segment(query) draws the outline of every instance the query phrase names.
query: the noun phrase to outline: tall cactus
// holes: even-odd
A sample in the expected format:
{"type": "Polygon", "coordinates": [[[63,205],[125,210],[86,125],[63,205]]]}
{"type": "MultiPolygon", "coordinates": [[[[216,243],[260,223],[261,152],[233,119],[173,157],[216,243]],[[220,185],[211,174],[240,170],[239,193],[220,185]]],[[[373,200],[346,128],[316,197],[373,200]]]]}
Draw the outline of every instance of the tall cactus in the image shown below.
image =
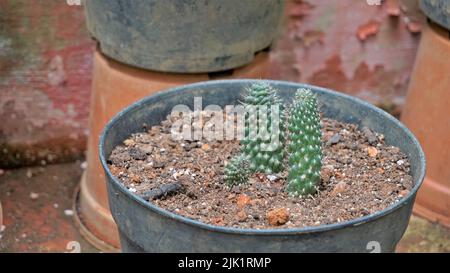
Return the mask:
{"type": "Polygon", "coordinates": [[[308,89],[299,89],[296,93],[292,107],[290,110],[290,117],[288,126],[289,134],[289,143],[288,147],[289,157],[289,170],[287,191],[294,196],[313,194],[317,191],[320,181],[320,175],[322,154],[321,145],[321,129],[319,111],[316,96],[308,89]]]}
{"type": "Polygon", "coordinates": [[[283,167],[284,149],[284,111],[281,101],[272,87],[265,82],[252,84],[247,90],[247,94],[244,98],[244,104],[247,110],[245,121],[245,138],[241,143],[243,146],[243,153],[249,158],[251,170],[255,172],[272,173],[277,173],[281,171],[283,167]],[[278,113],[274,112],[274,116],[279,117],[274,119],[272,117],[273,106],[276,106],[278,113]],[[276,131],[272,130],[277,127],[276,131]]]}

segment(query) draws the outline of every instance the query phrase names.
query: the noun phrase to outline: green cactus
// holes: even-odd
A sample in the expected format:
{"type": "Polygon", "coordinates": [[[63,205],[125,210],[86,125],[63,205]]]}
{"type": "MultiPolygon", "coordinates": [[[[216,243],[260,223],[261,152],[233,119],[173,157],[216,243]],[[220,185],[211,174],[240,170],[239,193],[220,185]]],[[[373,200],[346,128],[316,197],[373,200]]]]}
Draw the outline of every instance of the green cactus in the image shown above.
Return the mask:
{"type": "Polygon", "coordinates": [[[249,167],[250,163],[246,156],[242,154],[238,154],[238,155],[232,158],[225,167],[224,174],[225,172],[225,179],[228,185],[231,186],[242,184],[247,182],[251,173],[251,171],[249,167]]]}
{"type": "Polygon", "coordinates": [[[320,175],[322,154],[321,145],[321,129],[319,111],[316,96],[312,93],[310,89],[299,89],[296,93],[292,107],[290,111],[288,128],[289,132],[289,143],[288,148],[289,156],[289,170],[287,191],[294,196],[313,194],[317,191],[320,181],[320,175]]]}
{"type": "MultiPolygon", "coordinates": [[[[247,90],[247,94],[244,98],[244,102],[247,112],[245,119],[245,139],[240,143],[244,146],[242,152],[250,159],[250,167],[253,172],[273,173],[277,173],[281,171],[283,167],[284,149],[284,110],[281,101],[272,87],[265,82],[252,84],[247,90]],[[272,120],[272,106],[277,106],[279,118],[272,120]],[[273,128],[277,128],[277,131],[273,131],[273,128]],[[266,124],[267,128],[262,127],[266,124]]],[[[274,115],[278,114],[274,111],[274,115]]]]}

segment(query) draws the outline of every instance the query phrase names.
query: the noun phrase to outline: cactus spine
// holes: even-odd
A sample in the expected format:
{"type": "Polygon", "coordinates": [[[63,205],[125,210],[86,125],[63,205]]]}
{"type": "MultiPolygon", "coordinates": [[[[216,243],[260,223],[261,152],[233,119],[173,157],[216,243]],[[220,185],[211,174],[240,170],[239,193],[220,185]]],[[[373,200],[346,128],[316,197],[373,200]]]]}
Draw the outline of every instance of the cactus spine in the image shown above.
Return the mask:
{"type": "Polygon", "coordinates": [[[281,102],[274,89],[270,87],[267,83],[255,83],[248,88],[246,96],[244,98],[244,102],[247,112],[245,119],[245,137],[242,142],[243,146],[243,153],[249,158],[251,170],[255,172],[272,173],[277,173],[281,171],[283,167],[284,149],[284,114],[281,102]],[[271,108],[273,106],[278,108],[271,108]]]}
{"type": "Polygon", "coordinates": [[[321,131],[320,118],[316,96],[308,89],[299,89],[296,93],[292,107],[290,110],[290,117],[288,126],[289,134],[289,143],[288,147],[289,157],[289,170],[287,191],[294,196],[313,194],[317,191],[320,181],[321,160],[322,156],[321,143],[321,131]]]}

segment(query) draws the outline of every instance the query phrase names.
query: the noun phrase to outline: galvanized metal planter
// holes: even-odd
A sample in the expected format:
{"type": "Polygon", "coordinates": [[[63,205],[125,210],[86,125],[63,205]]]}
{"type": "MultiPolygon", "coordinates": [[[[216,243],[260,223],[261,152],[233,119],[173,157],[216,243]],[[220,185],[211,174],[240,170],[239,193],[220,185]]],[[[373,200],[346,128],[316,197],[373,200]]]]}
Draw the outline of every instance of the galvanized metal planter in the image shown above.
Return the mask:
{"type": "Polygon", "coordinates": [[[448,30],[450,30],[450,1],[446,0],[421,0],[420,3],[420,7],[421,9],[426,15],[429,18],[434,22],[440,25],[448,30]]]}
{"type": "MultiPolygon", "coordinates": [[[[121,143],[131,134],[143,130],[142,124],[156,125],[170,113],[173,106],[186,103],[192,109],[194,97],[203,97],[203,106],[214,104],[222,106],[236,104],[240,96],[239,92],[250,85],[251,80],[228,80],[226,81],[213,81],[183,86],[145,98],[122,111],[108,124],[101,137],[100,144],[100,158],[108,180],[108,192],[111,211],[119,229],[122,251],[127,252],[370,252],[378,247],[381,252],[392,252],[401,238],[408,224],[416,194],[423,180],[425,172],[425,160],[421,147],[409,130],[397,120],[383,111],[361,100],[322,88],[309,86],[318,96],[324,116],[368,127],[385,135],[388,144],[397,146],[408,155],[411,162],[411,171],[415,184],[410,193],[398,203],[380,212],[350,221],[336,224],[292,229],[271,229],[267,230],[241,229],[212,226],[171,213],[149,203],[128,191],[110,172],[106,160],[115,146],[121,143]]],[[[277,89],[284,100],[289,101],[295,90],[308,85],[277,81],[268,81],[277,89]]]]}
{"type": "Polygon", "coordinates": [[[157,71],[189,73],[197,73],[221,71],[242,66],[251,62],[255,53],[269,47],[276,36],[283,12],[284,0],[210,0],[206,1],[188,0],[167,0],[163,1],[153,0],[98,0],[94,1],[85,1],[85,6],[88,28],[92,34],[99,42],[103,53],[116,60],[133,66],[157,71]]]}

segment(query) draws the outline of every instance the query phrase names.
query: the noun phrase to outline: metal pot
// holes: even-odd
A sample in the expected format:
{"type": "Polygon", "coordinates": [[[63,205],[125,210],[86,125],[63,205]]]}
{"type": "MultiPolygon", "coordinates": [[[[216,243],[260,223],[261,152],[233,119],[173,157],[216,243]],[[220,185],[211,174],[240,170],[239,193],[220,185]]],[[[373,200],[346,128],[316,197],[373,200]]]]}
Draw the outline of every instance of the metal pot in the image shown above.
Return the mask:
{"type": "Polygon", "coordinates": [[[427,17],[431,19],[434,22],[447,29],[448,30],[450,30],[450,1],[446,0],[421,0],[420,3],[420,7],[427,17]]]}
{"type": "Polygon", "coordinates": [[[198,73],[220,71],[239,67],[249,63],[253,60],[255,53],[269,47],[272,43],[278,31],[283,12],[284,0],[209,0],[205,1],[189,0],[167,0],[163,1],[153,0],[97,0],[95,1],[85,1],[85,6],[88,28],[93,36],[99,41],[102,52],[115,60],[141,68],[165,72],[198,73]]]}
{"type": "Polygon", "coordinates": [[[398,203],[382,211],[350,221],[335,224],[301,228],[256,230],[213,226],[183,217],[160,208],[131,193],[110,172],[106,159],[114,148],[133,133],[143,131],[142,124],[156,125],[165,118],[176,104],[184,104],[193,107],[194,97],[203,97],[203,105],[216,104],[221,106],[237,104],[241,90],[250,85],[253,80],[227,80],[199,83],[175,88],[146,98],[125,109],[109,122],[101,137],[99,148],[101,162],[106,174],[109,201],[112,214],[118,226],[121,241],[122,251],[127,252],[366,252],[377,250],[384,252],[394,251],[408,224],[416,194],[423,180],[425,172],[425,158],[419,143],[407,128],[397,120],[385,112],[361,100],[326,89],[307,85],[277,81],[267,81],[279,90],[281,98],[290,101],[295,90],[302,87],[310,87],[318,96],[324,116],[370,128],[385,135],[387,144],[399,147],[411,160],[411,173],[415,183],[410,193],[398,203]]]}

